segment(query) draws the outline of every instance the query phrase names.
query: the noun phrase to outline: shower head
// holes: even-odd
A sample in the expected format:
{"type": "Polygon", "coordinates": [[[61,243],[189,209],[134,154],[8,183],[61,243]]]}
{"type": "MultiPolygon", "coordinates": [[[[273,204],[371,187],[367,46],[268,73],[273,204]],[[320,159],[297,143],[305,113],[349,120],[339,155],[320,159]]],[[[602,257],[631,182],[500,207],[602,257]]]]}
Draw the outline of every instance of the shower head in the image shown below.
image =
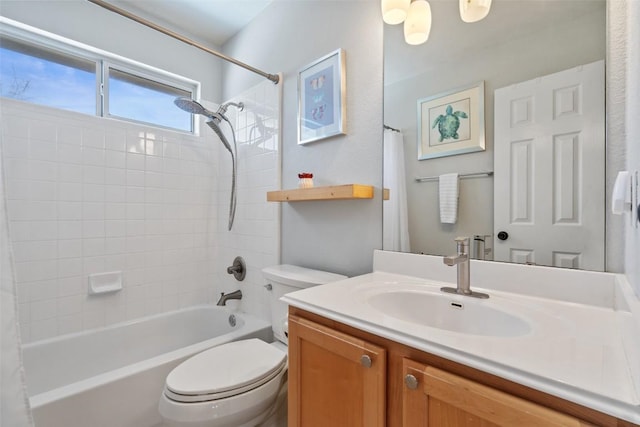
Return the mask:
{"type": "Polygon", "coordinates": [[[216,133],[220,140],[231,155],[232,161],[232,183],[230,204],[228,230],[231,230],[234,221],[236,206],[236,178],[237,172],[236,157],[237,149],[234,129],[230,121],[225,115],[229,106],[233,106],[242,111],[245,105],[242,102],[238,103],[230,102],[221,105],[216,112],[212,112],[203,107],[201,104],[192,99],[179,97],[174,100],[175,105],[181,109],[189,113],[202,115],[208,118],[206,124],[216,133]],[[226,121],[230,128],[232,136],[233,148],[225,135],[220,128],[220,124],[222,120],[226,121]]]}
{"type": "Polygon", "coordinates": [[[194,114],[199,114],[208,117],[212,118],[214,113],[213,113],[205,108],[198,102],[189,98],[179,97],[174,100],[174,104],[184,111],[194,114]]]}
{"type": "Polygon", "coordinates": [[[194,114],[203,115],[219,122],[220,120],[220,116],[224,116],[229,106],[233,106],[237,108],[241,111],[245,108],[242,102],[238,103],[230,102],[220,105],[220,106],[215,114],[196,101],[189,98],[179,97],[174,100],[174,104],[184,111],[194,114]]]}

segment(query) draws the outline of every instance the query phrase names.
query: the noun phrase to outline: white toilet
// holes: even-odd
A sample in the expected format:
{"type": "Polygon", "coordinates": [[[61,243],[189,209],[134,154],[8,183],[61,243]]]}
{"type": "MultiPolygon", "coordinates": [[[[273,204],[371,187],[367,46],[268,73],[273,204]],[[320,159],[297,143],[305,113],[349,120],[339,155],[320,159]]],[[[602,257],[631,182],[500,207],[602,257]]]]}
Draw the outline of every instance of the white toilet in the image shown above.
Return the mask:
{"type": "Polygon", "coordinates": [[[265,422],[286,399],[287,345],[287,322],[288,306],[279,300],[284,294],[308,287],[344,279],[347,276],[289,265],[276,265],[262,270],[270,296],[271,320],[275,343],[268,344],[258,339],[250,339],[233,342],[209,349],[190,358],[169,372],[159,404],[159,411],[167,426],[204,427],[253,427],[265,422]]]}

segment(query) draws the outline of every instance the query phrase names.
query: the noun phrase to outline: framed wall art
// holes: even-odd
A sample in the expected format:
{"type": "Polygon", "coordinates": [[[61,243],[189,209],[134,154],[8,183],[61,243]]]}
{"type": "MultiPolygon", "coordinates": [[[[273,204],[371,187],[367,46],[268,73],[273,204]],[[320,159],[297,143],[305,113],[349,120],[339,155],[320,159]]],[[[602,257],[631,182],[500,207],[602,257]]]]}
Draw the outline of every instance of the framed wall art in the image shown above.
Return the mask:
{"type": "Polygon", "coordinates": [[[298,72],[298,144],[304,144],[345,133],[346,123],[345,96],[346,92],[345,81],[345,53],[343,49],[339,49],[306,66],[298,72]]]}
{"type": "Polygon", "coordinates": [[[417,100],[418,137],[418,160],[422,160],[481,151],[485,151],[484,98],[484,80],[469,86],[460,88],[417,100]]]}

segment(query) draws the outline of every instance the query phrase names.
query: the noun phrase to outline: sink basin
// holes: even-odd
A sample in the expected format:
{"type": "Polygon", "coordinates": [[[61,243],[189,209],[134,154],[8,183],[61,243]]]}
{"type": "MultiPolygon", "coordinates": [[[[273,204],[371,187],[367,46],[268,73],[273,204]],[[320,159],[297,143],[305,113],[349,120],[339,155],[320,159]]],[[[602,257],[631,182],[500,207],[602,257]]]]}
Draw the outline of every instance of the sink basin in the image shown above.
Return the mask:
{"type": "Polygon", "coordinates": [[[388,291],[371,295],[365,300],[371,307],[386,315],[403,321],[465,334],[500,337],[512,337],[524,335],[531,331],[531,326],[527,321],[518,316],[499,309],[491,305],[490,300],[477,300],[465,297],[453,297],[449,295],[432,292],[401,290],[399,291],[388,291]]]}

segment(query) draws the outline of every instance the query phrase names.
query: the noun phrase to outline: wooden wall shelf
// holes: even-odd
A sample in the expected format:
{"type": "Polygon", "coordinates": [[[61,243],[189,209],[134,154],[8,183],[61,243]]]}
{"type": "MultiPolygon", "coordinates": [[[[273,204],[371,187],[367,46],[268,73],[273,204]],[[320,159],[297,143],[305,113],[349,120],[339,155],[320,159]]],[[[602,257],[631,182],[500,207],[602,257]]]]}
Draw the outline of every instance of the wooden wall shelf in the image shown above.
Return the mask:
{"type": "Polygon", "coordinates": [[[330,186],[296,189],[273,191],[267,192],[267,201],[272,202],[288,202],[303,201],[326,200],[366,199],[373,199],[373,186],[354,184],[348,184],[346,185],[330,186]]]}

